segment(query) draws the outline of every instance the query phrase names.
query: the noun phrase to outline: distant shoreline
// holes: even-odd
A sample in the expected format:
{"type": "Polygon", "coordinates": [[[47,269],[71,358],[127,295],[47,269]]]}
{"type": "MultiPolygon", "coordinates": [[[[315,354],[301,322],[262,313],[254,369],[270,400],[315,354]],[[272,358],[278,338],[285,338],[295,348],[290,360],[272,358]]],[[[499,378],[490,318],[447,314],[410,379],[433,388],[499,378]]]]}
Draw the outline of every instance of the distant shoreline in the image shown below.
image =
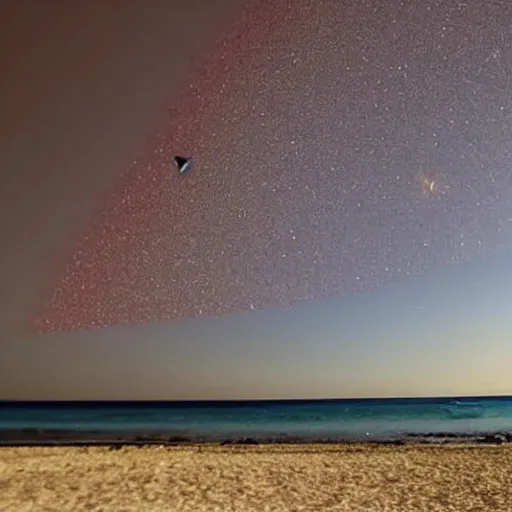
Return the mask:
{"type": "Polygon", "coordinates": [[[408,433],[388,439],[367,437],[360,438],[303,436],[290,436],[285,434],[274,436],[267,435],[238,437],[232,436],[191,436],[181,435],[168,431],[154,431],[86,430],[30,428],[18,429],[0,429],[0,446],[109,446],[113,447],[130,446],[161,445],[169,446],[194,445],[252,445],[275,444],[366,444],[394,445],[417,444],[469,443],[480,444],[495,444],[512,443],[512,432],[494,432],[486,434],[440,432],[408,433]]]}

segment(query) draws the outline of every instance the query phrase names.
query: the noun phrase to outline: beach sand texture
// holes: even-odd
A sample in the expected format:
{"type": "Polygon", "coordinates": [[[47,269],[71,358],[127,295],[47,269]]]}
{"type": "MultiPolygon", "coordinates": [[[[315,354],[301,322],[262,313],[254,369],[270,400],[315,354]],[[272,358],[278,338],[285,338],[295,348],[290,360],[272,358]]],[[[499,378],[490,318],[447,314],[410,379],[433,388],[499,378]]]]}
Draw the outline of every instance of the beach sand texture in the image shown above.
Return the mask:
{"type": "Polygon", "coordinates": [[[306,445],[216,446],[126,447],[116,450],[105,447],[40,447],[0,449],[0,510],[9,512],[102,510],[109,511],[235,511],[239,512],[262,511],[362,511],[367,512],[390,511],[476,511],[489,512],[512,511],[512,446],[445,445],[441,446],[306,445]]]}

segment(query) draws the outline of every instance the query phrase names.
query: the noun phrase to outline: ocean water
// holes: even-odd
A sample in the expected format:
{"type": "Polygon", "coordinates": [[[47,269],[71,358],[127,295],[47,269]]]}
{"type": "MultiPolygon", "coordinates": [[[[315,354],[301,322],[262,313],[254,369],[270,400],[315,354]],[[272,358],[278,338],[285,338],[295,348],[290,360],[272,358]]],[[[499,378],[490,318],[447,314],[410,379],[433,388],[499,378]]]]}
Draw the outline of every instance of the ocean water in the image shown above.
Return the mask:
{"type": "Polygon", "coordinates": [[[507,431],[512,432],[512,397],[443,398],[335,400],[185,402],[57,402],[32,403],[0,402],[0,429],[62,429],[79,433],[88,431],[137,432],[163,432],[167,435],[206,440],[225,440],[247,437],[262,439],[290,437],[305,440],[333,439],[344,440],[380,440],[402,438],[412,435],[450,433],[477,435],[507,431]]]}

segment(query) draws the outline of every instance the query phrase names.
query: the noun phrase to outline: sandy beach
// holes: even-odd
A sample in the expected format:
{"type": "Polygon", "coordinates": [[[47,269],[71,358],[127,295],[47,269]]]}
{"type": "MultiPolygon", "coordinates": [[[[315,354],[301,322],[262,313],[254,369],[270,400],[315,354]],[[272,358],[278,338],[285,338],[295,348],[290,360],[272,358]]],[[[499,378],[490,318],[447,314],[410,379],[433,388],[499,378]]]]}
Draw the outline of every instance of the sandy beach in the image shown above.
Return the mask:
{"type": "Polygon", "coordinates": [[[78,511],[82,510],[149,511],[325,511],[465,511],[512,511],[512,446],[460,445],[427,446],[423,445],[388,446],[382,445],[284,445],[230,446],[202,445],[174,447],[123,447],[116,449],[105,447],[5,447],[0,449],[0,511],[78,511]]]}

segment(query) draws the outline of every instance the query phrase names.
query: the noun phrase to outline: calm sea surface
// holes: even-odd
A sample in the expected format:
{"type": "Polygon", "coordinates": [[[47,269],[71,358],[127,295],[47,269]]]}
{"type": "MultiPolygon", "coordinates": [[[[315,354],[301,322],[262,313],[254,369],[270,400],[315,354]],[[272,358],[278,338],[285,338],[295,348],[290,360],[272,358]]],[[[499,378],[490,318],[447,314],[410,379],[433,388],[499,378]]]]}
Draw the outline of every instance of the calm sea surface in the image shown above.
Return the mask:
{"type": "Polygon", "coordinates": [[[462,398],[330,400],[193,402],[110,402],[22,403],[0,402],[0,429],[54,428],[75,431],[106,430],[131,432],[136,431],[160,431],[193,439],[217,440],[245,437],[262,438],[290,436],[307,440],[324,438],[341,439],[381,439],[402,437],[408,434],[447,433],[479,434],[512,431],[512,397],[462,398]]]}

